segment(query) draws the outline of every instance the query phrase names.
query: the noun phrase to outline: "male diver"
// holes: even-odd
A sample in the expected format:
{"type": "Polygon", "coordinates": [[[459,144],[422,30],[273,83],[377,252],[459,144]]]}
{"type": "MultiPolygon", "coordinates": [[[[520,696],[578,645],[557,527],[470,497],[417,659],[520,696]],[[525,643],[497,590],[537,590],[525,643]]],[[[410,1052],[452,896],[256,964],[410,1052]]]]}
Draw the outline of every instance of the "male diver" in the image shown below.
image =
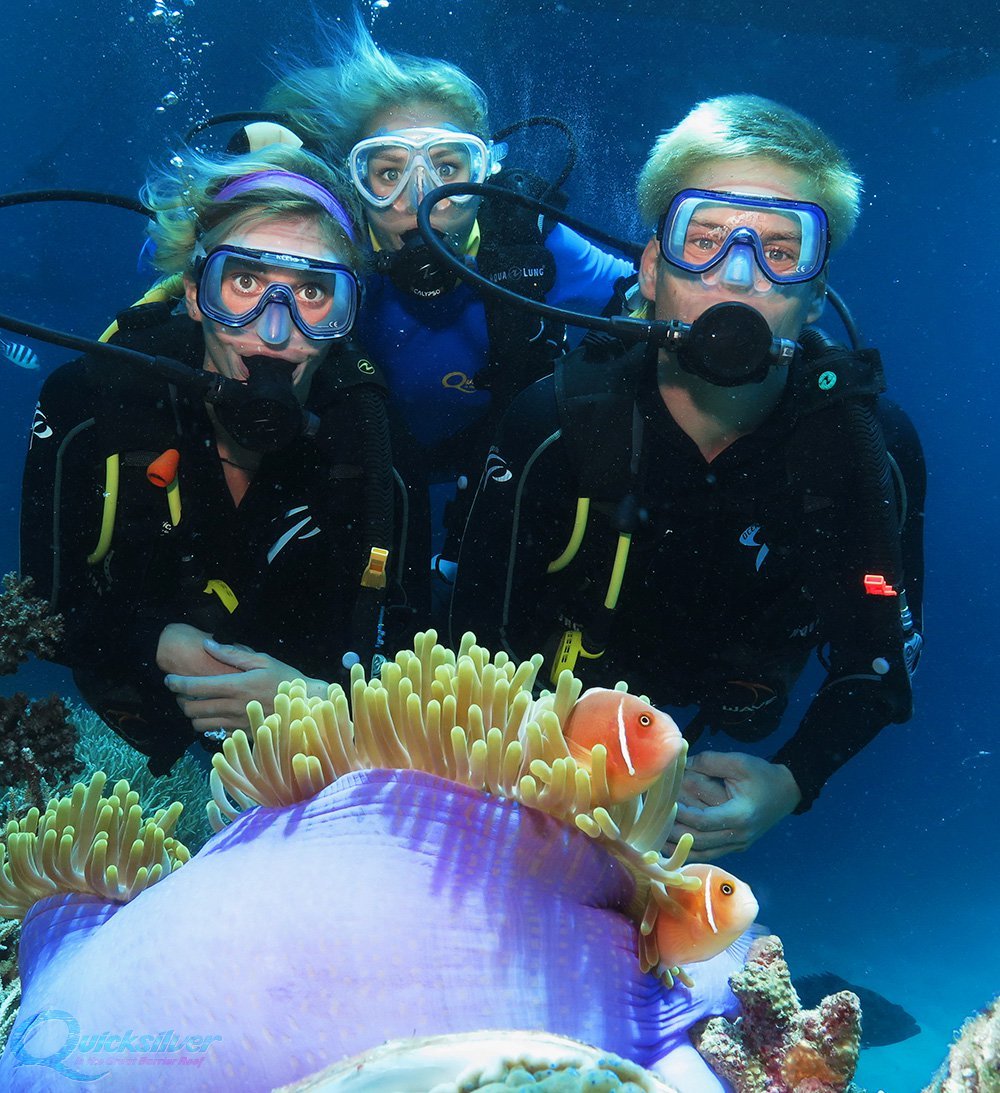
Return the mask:
{"type": "Polygon", "coordinates": [[[918,437],[902,410],[878,396],[884,384],[875,351],[848,352],[809,327],[823,311],[830,250],[846,240],[858,216],[860,182],[843,155],[818,127],[781,104],[737,94],[704,102],[659,139],[638,181],[640,212],[657,227],[642,256],[637,285],[628,295],[633,314],[678,337],[627,348],[609,336],[591,337],[512,403],[490,453],[464,534],[451,619],[453,636],[472,629],[482,643],[522,659],[541,648],[557,671],[569,666],[590,685],[612,686],[620,679],[661,705],[697,707],[686,733],[693,741],[706,729],[749,744],[777,732],[792,688],[814,649],[827,672],[795,732],[767,759],[738,751],[705,750],[690,756],[672,841],[690,831],[702,861],[747,847],[787,814],[808,810],[829,777],[889,723],[906,721],[912,712],[911,675],[919,653],[925,472],[918,437]]]}

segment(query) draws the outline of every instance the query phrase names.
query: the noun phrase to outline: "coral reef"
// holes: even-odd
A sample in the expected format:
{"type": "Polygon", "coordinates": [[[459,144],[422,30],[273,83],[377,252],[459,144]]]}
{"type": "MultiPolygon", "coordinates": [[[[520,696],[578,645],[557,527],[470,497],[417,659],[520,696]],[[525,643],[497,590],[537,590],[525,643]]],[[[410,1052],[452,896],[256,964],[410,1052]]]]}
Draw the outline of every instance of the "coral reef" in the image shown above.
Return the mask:
{"type": "Polygon", "coordinates": [[[488,1030],[461,1034],[396,1040],[333,1065],[321,1072],[274,1093],[328,1093],[363,1082],[366,1089],[420,1090],[432,1093],[498,1093],[529,1089],[538,1093],[675,1093],[654,1074],[628,1061],[575,1040],[538,1031],[488,1030]]]}
{"type": "Polygon", "coordinates": [[[0,697],[0,785],[10,788],[19,785],[22,789],[18,802],[42,806],[47,788],[63,784],[83,768],[76,754],[78,730],[66,706],[58,696],[34,700],[28,709],[29,698],[21,691],[10,697],[0,697]]]}
{"type": "Polygon", "coordinates": [[[20,579],[15,572],[4,574],[0,596],[0,675],[11,674],[32,654],[43,659],[51,658],[62,635],[63,624],[61,615],[50,613],[47,601],[32,595],[33,583],[31,578],[20,579]]]}
{"type": "Polygon", "coordinates": [[[95,773],[87,786],[78,783],[70,796],[51,800],[44,813],[33,807],[21,821],[9,820],[0,847],[0,916],[22,919],[37,900],[63,892],[92,894],[114,902],[125,902],[191,857],[186,848],[170,835],[183,806],[175,804],[144,821],[138,795],[121,779],[107,799],[101,794],[108,777],[102,772],[95,773]]]}
{"type": "Polygon", "coordinates": [[[1000,997],[997,997],[984,1012],[966,1021],[950,1050],[947,1059],[923,1093],[1000,1093],[1000,997]]]}
{"type": "Polygon", "coordinates": [[[732,988],[740,1003],[741,1015],[733,1022],[725,1018],[711,1018],[695,1037],[696,1047],[717,1073],[729,1081],[737,1093],[842,1093],[847,1090],[856,1068],[860,1043],[860,1007],[856,995],[845,991],[826,997],[815,1010],[802,1010],[791,981],[780,940],[772,935],[753,941],[745,966],[730,979],[732,988]]]}
{"type": "Polygon", "coordinates": [[[17,1016],[20,997],[20,983],[17,967],[17,950],[20,934],[20,922],[12,919],[7,921],[0,920],[0,1051],[2,1051],[17,1016]]]}

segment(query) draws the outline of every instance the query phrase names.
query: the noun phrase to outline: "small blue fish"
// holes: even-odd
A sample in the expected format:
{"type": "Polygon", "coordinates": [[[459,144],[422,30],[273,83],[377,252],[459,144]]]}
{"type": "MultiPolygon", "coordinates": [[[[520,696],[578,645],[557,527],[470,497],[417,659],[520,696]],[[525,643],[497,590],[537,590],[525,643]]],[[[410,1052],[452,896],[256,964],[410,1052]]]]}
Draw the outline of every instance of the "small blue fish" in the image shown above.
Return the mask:
{"type": "Polygon", "coordinates": [[[37,370],[39,366],[38,354],[25,344],[9,342],[0,339],[0,353],[17,366],[27,370],[37,370]]]}

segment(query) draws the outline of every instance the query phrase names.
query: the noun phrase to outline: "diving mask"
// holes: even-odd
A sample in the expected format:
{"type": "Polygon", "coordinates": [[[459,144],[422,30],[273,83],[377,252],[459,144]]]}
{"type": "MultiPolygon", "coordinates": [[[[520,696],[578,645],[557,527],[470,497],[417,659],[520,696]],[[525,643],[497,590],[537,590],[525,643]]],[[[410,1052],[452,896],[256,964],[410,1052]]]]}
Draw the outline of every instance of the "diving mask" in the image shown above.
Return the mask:
{"type": "Polygon", "coordinates": [[[332,340],[347,337],[355,321],[361,290],[359,279],[350,268],[338,263],[301,256],[223,245],[207,253],[196,254],[195,274],[198,306],[205,316],[228,327],[244,327],[264,316],[256,328],[263,341],[278,345],[291,334],[291,322],[310,340],[332,340]]]}
{"type": "MultiPolygon", "coordinates": [[[[349,169],[354,184],[363,200],[372,207],[380,209],[389,208],[408,187],[414,209],[427,191],[447,183],[469,182],[479,184],[500,170],[500,162],[506,152],[506,145],[485,142],[478,136],[441,127],[418,127],[380,134],[364,139],[355,145],[349,154],[349,169]]],[[[455,195],[450,200],[457,204],[465,204],[474,195],[455,195]]]]}
{"type": "Polygon", "coordinates": [[[675,267],[710,278],[751,286],[765,292],[773,284],[799,284],[820,276],[829,253],[830,243],[827,215],[819,205],[808,202],[693,189],[679,191],[658,223],[657,236],[662,257],[675,267]]]}

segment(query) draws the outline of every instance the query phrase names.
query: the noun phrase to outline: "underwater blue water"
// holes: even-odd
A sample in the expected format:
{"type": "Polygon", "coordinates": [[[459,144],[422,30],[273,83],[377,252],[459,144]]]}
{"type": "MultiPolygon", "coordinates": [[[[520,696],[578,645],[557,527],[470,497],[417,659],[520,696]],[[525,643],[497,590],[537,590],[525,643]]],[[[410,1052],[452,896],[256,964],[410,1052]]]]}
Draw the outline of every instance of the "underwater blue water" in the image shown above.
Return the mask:
{"type": "MultiPolygon", "coordinates": [[[[754,886],[766,924],[783,937],[794,974],[829,969],[905,1005],[924,1030],[906,1043],[864,1052],[857,1082],[873,1091],[916,1093],[929,1080],[957,1026],[1000,991],[997,696],[994,692],[1000,512],[996,431],[997,294],[994,194],[1000,171],[1000,16],[964,5],[888,0],[875,13],[853,0],[806,3],[792,15],[751,3],[570,0],[392,0],[376,13],[375,38],[389,49],[444,56],[472,73],[490,93],[494,127],[534,112],[554,113],[573,124],[582,152],[570,189],[573,211],[638,240],[631,184],[657,132],[677,121],[697,99],[745,90],[776,98],[814,118],[845,147],[866,182],[864,213],[855,236],[835,259],[832,282],[848,300],[867,340],[881,348],[893,397],[906,407],[921,433],[928,461],[926,648],[917,683],[917,713],[909,725],[890,728],[837,775],[809,815],[790,819],[730,866],[754,886]]],[[[172,28],[149,18],[155,0],[39,4],[10,0],[0,30],[5,85],[0,192],[56,186],[104,189],[134,196],[149,162],[170,153],[190,123],[215,113],[258,106],[279,58],[291,52],[312,58],[309,6],[280,0],[176,0],[182,17],[172,28]]],[[[92,335],[143,289],[135,266],[143,225],[136,214],[91,206],[38,205],[0,210],[0,311],[92,335]]],[[[16,568],[18,491],[27,428],[41,378],[72,354],[36,342],[42,371],[26,372],[0,359],[0,572],[16,568]]],[[[73,693],[65,672],[31,664],[3,688],[73,693]]],[[[532,138],[513,145],[509,161],[544,167],[553,151],[534,158],[532,138]]],[[[316,0],[316,9],[330,17],[347,16],[348,0],[316,0]]]]}

